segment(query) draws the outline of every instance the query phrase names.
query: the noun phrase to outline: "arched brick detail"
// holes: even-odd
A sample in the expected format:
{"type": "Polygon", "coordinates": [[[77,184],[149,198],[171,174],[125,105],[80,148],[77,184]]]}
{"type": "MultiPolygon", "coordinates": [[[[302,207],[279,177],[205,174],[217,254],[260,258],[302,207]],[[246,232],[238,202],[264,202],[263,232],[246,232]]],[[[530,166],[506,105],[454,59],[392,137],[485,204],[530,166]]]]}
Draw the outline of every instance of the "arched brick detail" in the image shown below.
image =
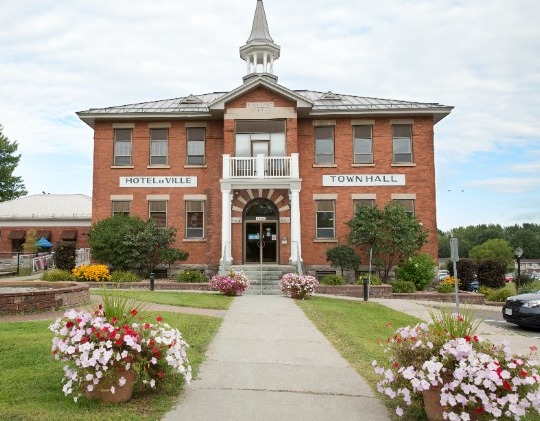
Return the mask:
{"type": "Polygon", "coordinates": [[[279,212],[279,217],[290,217],[290,203],[287,189],[247,189],[245,190],[234,190],[232,204],[232,217],[242,217],[245,206],[253,200],[261,198],[269,199],[271,201],[275,204],[279,212]]]}

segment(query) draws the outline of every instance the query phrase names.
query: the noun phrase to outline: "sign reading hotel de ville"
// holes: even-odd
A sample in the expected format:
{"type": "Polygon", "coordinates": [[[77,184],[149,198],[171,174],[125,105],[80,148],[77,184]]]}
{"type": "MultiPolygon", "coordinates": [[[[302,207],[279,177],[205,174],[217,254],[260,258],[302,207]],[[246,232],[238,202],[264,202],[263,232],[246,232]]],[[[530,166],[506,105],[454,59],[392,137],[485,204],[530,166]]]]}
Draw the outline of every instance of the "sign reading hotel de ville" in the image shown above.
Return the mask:
{"type": "Polygon", "coordinates": [[[347,187],[352,186],[404,186],[406,183],[404,174],[365,174],[361,175],[323,175],[323,186],[347,187]]]}
{"type": "Polygon", "coordinates": [[[155,177],[141,176],[130,176],[128,177],[120,177],[119,184],[120,187],[158,187],[181,188],[197,187],[197,176],[159,176],[155,177]]]}

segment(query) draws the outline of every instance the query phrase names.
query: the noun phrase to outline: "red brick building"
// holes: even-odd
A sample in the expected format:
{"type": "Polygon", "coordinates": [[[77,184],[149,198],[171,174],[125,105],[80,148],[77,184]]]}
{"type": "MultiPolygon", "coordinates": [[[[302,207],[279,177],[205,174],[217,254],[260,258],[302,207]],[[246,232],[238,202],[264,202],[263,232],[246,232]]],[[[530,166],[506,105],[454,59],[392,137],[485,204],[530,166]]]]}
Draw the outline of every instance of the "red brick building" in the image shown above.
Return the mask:
{"type": "Polygon", "coordinates": [[[188,265],[215,268],[219,265],[263,263],[284,264],[302,262],[309,270],[328,266],[325,255],[327,249],[347,242],[348,227],[343,223],[353,217],[355,204],[363,202],[380,206],[397,199],[431,231],[426,251],[437,257],[434,151],[434,125],[451,112],[452,107],[435,104],[379,99],[323,92],[290,89],[279,84],[273,72],[273,64],[280,54],[280,47],[273,42],[269,32],[262,0],[258,0],[251,34],[246,44],[240,48],[240,56],[248,65],[241,85],[231,91],[188,96],[173,99],[82,111],[77,115],[94,129],[94,174],[92,218],[94,222],[117,213],[125,213],[155,220],[178,229],[176,246],[189,251],[188,265]]]}

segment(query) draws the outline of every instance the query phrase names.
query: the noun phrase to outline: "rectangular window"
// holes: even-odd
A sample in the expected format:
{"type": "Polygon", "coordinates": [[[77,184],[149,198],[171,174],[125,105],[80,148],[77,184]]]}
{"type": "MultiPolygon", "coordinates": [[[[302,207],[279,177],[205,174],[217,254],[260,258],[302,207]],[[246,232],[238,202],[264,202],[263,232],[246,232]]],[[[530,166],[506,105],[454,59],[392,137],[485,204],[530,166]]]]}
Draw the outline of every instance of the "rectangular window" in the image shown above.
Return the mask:
{"type": "Polygon", "coordinates": [[[354,126],[354,164],[373,164],[372,132],[372,126],[354,126]]]}
{"type": "Polygon", "coordinates": [[[334,164],[334,131],[333,127],[315,127],[315,164],[334,164]]]}
{"type": "Polygon", "coordinates": [[[150,129],[150,165],[167,165],[168,161],[168,129],[150,129]]]}
{"type": "Polygon", "coordinates": [[[335,200],[316,200],[316,238],[323,239],[331,239],[335,238],[335,200]]]}
{"type": "Polygon", "coordinates": [[[370,208],[373,208],[375,205],[375,199],[355,199],[354,201],[353,199],[355,213],[361,206],[366,206],[370,208]]]}
{"type": "Polygon", "coordinates": [[[122,215],[129,216],[130,214],[130,208],[131,202],[129,201],[112,201],[112,212],[113,216],[118,215],[122,215]]]}
{"type": "Polygon", "coordinates": [[[206,128],[187,128],[187,165],[205,165],[205,138],[206,128]]]}
{"type": "Polygon", "coordinates": [[[132,129],[114,129],[114,166],[131,166],[132,144],[132,129]]]}
{"type": "Polygon", "coordinates": [[[186,238],[204,238],[204,201],[186,201],[186,238]]]}
{"type": "Polygon", "coordinates": [[[413,163],[412,142],[411,125],[405,124],[397,124],[393,126],[393,163],[413,163]]]}
{"type": "Polygon", "coordinates": [[[158,227],[167,227],[167,201],[149,201],[149,218],[155,222],[158,227]]]}
{"type": "Polygon", "coordinates": [[[407,213],[413,216],[414,216],[415,212],[414,211],[414,199],[393,199],[393,201],[401,205],[407,213]]]}

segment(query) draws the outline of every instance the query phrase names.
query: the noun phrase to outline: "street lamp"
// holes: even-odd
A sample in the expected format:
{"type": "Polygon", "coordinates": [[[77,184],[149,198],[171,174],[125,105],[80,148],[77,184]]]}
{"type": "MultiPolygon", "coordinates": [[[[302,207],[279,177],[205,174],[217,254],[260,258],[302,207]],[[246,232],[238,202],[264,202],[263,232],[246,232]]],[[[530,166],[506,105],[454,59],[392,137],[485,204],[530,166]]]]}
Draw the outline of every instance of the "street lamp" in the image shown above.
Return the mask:
{"type": "Polygon", "coordinates": [[[517,285],[519,291],[520,285],[520,260],[523,253],[523,252],[522,248],[518,247],[517,247],[514,252],[516,256],[517,260],[518,269],[517,280],[517,285]]]}

